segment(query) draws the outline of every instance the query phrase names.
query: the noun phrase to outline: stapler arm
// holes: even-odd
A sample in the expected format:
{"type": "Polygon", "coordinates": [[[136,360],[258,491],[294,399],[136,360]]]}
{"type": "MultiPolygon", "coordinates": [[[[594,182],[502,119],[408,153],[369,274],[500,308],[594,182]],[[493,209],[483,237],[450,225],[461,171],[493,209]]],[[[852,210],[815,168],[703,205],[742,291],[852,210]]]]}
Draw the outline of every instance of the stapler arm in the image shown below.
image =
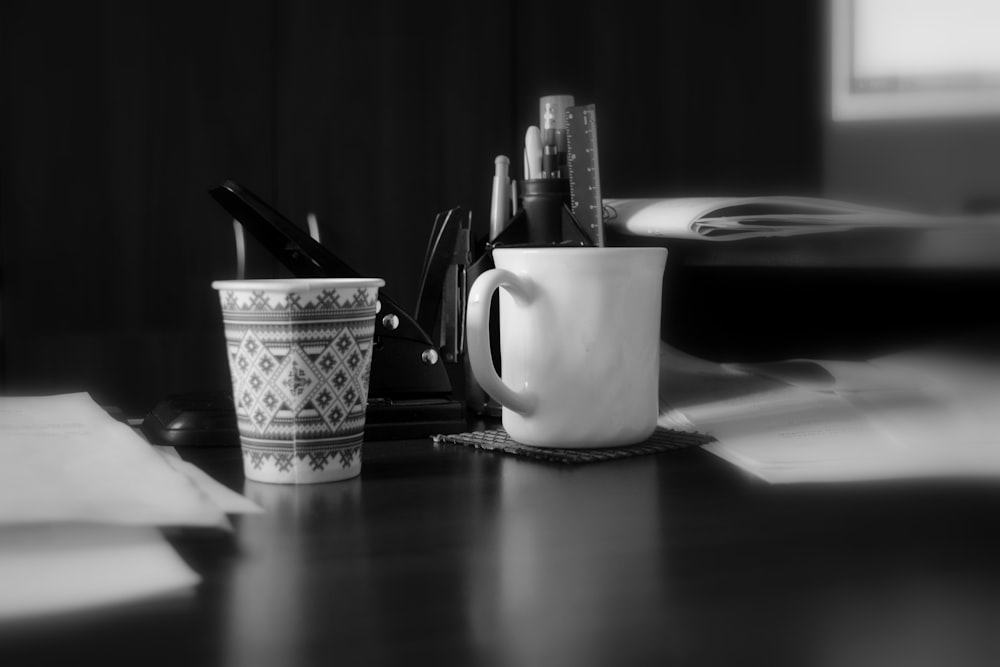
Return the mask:
{"type": "MultiPolygon", "coordinates": [[[[366,436],[371,437],[416,437],[429,434],[454,432],[465,428],[465,414],[461,403],[452,399],[452,384],[436,345],[427,331],[386,293],[380,289],[378,313],[375,326],[368,409],[366,415],[366,436]]],[[[210,195],[297,277],[359,277],[359,273],[264,201],[234,181],[229,180],[211,190],[210,195]]]]}

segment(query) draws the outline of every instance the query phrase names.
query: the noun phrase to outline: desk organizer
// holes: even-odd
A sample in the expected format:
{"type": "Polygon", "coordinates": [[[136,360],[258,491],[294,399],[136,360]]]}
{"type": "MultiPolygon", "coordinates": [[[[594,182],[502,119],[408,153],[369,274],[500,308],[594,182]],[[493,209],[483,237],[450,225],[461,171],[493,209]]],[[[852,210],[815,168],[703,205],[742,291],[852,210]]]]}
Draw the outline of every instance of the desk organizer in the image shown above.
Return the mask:
{"type": "Polygon", "coordinates": [[[521,444],[515,441],[502,429],[432,436],[434,442],[466,446],[540,460],[559,463],[574,464],[590,463],[691,448],[712,442],[714,438],[706,434],[659,428],[645,441],[635,445],[611,448],[575,449],[544,448],[521,444]]]}

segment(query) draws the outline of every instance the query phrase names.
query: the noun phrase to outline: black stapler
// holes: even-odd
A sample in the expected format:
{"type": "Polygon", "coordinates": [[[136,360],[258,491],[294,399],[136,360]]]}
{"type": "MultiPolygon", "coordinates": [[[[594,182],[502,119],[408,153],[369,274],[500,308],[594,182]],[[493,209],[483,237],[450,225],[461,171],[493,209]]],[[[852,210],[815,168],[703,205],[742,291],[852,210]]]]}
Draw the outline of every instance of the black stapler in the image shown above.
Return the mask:
{"type": "MultiPolygon", "coordinates": [[[[365,437],[370,440],[412,438],[441,433],[454,433],[467,427],[464,405],[453,398],[452,384],[441,353],[449,354],[449,348],[433,341],[425,327],[380,289],[379,297],[380,307],[376,322],[365,432],[365,437]]],[[[296,277],[358,277],[359,273],[264,201],[234,181],[228,180],[209,191],[213,198],[296,277]]],[[[166,444],[182,445],[181,437],[172,438],[168,422],[182,422],[186,419],[208,423],[192,414],[180,414],[202,405],[206,411],[233,411],[230,397],[193,397],[169,396],[147,416],[142,430],[153,440],[166,444]]],[[[451,257],[454,248],[442,245],[439,250],[429,248],[425,264],[421,295],[430,294],[429,281],[444,281],[448,273],[439,256],[451,257]]],[[[433,324],[441,308],[429,309],[425,299],[423,325],[433,324]]],[[[454,235],[455,225],[442,226],[440,215],[435,224],[435,234],[444,226],[454,235]]],[[[205,441],[220,443],[226,440],[217,433],[205,441]]],[[[235,418],[220,420],[235,427],[235,418]]],[[[196,437],[187,439],[189,444],[199,444],[196,437]]],[[[228,443],[239,442],[233,436],[228,443]]]]}

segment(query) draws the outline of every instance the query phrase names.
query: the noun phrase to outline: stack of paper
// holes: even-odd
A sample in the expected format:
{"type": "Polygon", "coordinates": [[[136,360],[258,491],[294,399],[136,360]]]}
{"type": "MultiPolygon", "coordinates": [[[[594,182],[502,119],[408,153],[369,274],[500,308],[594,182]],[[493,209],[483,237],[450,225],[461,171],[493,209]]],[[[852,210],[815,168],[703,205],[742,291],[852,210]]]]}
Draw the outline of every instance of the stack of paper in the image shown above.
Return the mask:
{"type": "Polygon", "coordinates": [[[733,241],[748,238],[777,237],[878,228],[902,230],[923,229],[951,229],[984,226],[995,229],[999,221],[993,216],[937,216],[812,197],[774,196],[750,197],[704,197],[605,199],[604,203],[608,216],[606,224],[622,234],[671,238],[686,238],[713,241],[733,241]]]}
{"type": "Polygon", "coordinates": [[[801,360],[734,366],[702,362],[698,364],[665,349],[661,377],[661,424],[684,420],[717,439],[704,449],[772,483],[866,480],[915,477],[1000,475],[1000,366],[976,360],[963,367],[952,356],[932,357],[924,353],[860,362],[801,360]]]}
{"type": "Polygon", "coordinates": [[[128,426],[114,420],[85,393],[35,398],[0,398],[0,591],[0,620],[168,594],[190,592],[199,579],[163,538],[158,527],[189,526],[230,529],[226,512],[260,511],[254,504],[212,481],[177,457],[151,447],[128,426]]]}

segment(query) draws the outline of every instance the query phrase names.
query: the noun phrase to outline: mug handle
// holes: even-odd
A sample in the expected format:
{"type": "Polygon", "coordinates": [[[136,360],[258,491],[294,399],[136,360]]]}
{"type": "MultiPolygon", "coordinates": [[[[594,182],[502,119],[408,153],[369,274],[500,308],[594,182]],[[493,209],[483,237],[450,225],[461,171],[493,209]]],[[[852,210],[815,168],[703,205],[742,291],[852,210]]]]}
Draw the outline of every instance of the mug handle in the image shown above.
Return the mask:
{"type": "Polygon", "coordinates": [[[515,302],[520,306],[529,304],[532,300],[534,291],[529,281],[507,270],[494,268],[483,273],[474,282],[469,293],[466,318],[467,342],[471,369],[480,386],[506,408],[523,415],[528,415],[536,409],[538,401],[536,395],[524,390],[514,390],[501,379],[494,368],[490,343],[490,309],[493,293],[501,287],[514,297],[515,302]]]}

